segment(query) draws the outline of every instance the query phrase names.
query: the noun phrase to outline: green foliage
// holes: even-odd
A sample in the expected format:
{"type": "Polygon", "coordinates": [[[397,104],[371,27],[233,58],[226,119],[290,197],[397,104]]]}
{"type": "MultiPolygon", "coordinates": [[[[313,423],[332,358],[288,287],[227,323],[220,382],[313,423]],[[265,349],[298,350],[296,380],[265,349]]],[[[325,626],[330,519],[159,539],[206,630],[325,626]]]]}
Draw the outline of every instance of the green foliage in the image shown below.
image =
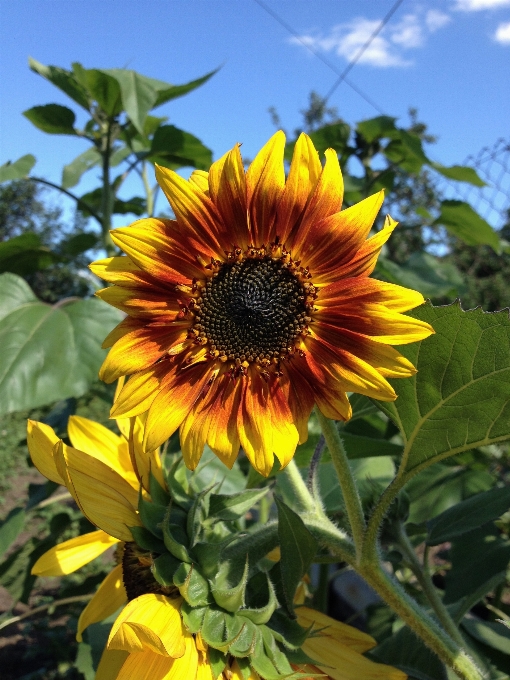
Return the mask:
{"type": "Polygon", "coordinates": [[[496,253],[501,252],[501,246],[498,236],[489,224],[476,213],[470,205],[464,202],[455,200],[444,200],[441,204],[440,216],[436,219],[435,224],[442,224],[452,233],[468,245],[490,245],[496,253]]]}
{"type": "Polygon", "coordinates": [[[28,154],[13,162],[8,162],[1,166],[0,167],[0,183],[10,181],[21,179],[27,176],[37,161],[34,156],[30,154],[28,154]]]}

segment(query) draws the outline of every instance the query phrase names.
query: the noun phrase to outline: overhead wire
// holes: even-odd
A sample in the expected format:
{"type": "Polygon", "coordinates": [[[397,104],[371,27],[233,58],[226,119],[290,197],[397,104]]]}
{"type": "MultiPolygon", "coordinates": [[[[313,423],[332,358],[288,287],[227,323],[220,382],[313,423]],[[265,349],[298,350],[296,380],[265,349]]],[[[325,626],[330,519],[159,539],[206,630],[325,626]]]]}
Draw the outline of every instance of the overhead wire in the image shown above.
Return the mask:
{"type": "Polygon", "coordinates": [[[291,34],[299,42],[308,50],[339,76],[324,98],[325,103],[343,81],[370,105],[381,114],[385,113],[383,109],[360,88],[347,78],[348,73],[349,73],[375,38],[382,30],[402,3],[404,0],[397,0],[393,5],[377,27],[353,58],[342,71],[332,62],[323,55],[304,40],[295,29],[262,0],[253,0],[291,34]]]}

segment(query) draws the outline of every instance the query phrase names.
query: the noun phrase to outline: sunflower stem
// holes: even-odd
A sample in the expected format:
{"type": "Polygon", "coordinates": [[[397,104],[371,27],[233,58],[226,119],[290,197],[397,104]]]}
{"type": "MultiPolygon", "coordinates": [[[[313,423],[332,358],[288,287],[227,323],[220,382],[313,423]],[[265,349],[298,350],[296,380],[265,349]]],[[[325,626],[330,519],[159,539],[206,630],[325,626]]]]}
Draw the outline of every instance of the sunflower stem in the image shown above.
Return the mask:
{"type": "Polygon", "coordinates": [[[313,513],[316,509],[316,504],[305,482],[302,477],[298,467],[294,459],[292,459],[285,468],[284,473],[293,491],[295,499],[297,500],[302,510],[313,513]]]}
{"type": "Polygon", "coordinates": [[[344,499],[347,515],[350,525],[358,561],[361,557],[365,528],[365,522],[362,505],[352,472],[350,468],[346,452],[335,422],[325,417],[316,406],[315,411],[335,468],[344,499]]]}

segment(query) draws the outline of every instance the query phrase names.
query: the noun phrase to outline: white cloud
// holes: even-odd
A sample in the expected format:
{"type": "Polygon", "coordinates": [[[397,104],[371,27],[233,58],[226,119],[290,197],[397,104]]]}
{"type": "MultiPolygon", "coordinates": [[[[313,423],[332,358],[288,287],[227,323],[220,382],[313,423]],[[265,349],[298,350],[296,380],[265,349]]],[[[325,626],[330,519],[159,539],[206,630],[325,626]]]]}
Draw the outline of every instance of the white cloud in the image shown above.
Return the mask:
{"type": "Polygon", "coordinates": [[[505,45],[510,44],[510,22],[507,22],[499,24],[496,31],[494,35],[494,40],[500,43],[505,45]]]}
{"type": "MultiPolygon", "coordinates": [[[[412,61],[406,58],[406,51],[424,46],[428,34],[434,32],[449,22],[451,17],[437,10],[429,10],[425,15],[421,13],[407,14],[397,23],[388,25],[374,38],[361,56],[358,63],[368,64],[379,68],[394,67],[403,67],[411,65],[412,61]]],[[[358,17],[349,22],[333,26],[327,35],[311,34],[302,35],[298,38],[290,38],[289,42],[296,44],[304,44],[318,51],[333,52],[349,61],[354,58],[380,25],[380,20],[372,20],[362,17],[358,17]]]]}
{"type": "Polygon", "coordinates": [[[448,15],[438,10],[432,9],[427,12],[425,18],[425,22],[427,27],[430,32],[434,32],[438,30],[443,27],[451,21],[451,17],[448,15]]]}
{"type": "Polygon", "coordinates": [[[461,11],[478,11],[482,10],[493,9],[510,5],[510,0],[456,0],[456,3],[453,9],[461,11]]]}

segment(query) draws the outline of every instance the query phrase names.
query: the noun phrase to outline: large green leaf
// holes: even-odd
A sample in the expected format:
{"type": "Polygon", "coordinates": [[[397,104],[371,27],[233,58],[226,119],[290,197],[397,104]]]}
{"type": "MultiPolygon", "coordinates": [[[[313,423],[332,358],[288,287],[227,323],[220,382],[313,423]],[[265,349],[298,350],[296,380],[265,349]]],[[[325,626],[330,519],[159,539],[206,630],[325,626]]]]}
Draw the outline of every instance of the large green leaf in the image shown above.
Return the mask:
{"type": "Polygon", "coordinates": [[[391,134],[392,139],[389,143],[383,150],[384,155],[392,162],[400,166],[403,170],[413,173],[418,173],[424,164],[428,164],[429,160],[424,152],[421,139],[416,135],[410,133],[404,130],[399,129],[391,134]]]}
{"type": "Polygon", "coordinates": [[[101,72],[115,79],[120,87],[123,107],[133,124],[140,133],[143,134],[145,121],[148,113],[155,105],[158,97],[154,84],[158,82],[141,75],[132,70],[124,69],[108,69],[101,72]]]}
{"type": "Polygon", "coordinates": [[[204,170],[208,170],[212,162],[212,152],[195,136],[172,125],[161,125],[156,131],[153,138],[149,158],[152,160],[161,164],[165,164],[165,161],[177,166],[190,166],[204,170]]]}
{"type": "Polygon", "coordinates": [[[427,297],[442,297],[446,296],[451,298],[462,294],[465,287],[464,281],[461,273],[452,263],[444,261],[425,252],[415,252],[404,265],[400,265],[390,259],[383,256],[379,257],[377,265],[377,273],[390,282],[417,290],[427,297]]]}
{"type": "Polygon", "coordinates": [[[29,274],[45,268],[49,266],[59,258],[47,248],[42,246],[40,237],[37,234],[28,232],[12,238],[6,241],[0,243],[0,273],[9,272],[21,275],[29,274]]]}
{"type": "Polygon", "coordinates": [[[403,467],[407,473],[413,473],[449,456],[474,448],[510,439],[510,320],[508,312],[485,313],[479,309],[465,312],[457,302],[449,306],[437,307],[427,304],[416,309],[409,315],[428,322],[435,328],[435,335],[419,342],[398,348],[419,370],[412,378],[391,381],[399,398],[394,402],[377,402],[378,406],[390,417],[401,430],[404,441],[403,467]]]}
{"type": "Polygon", "coordinates": [[[29,56],[29,65],[32,70],[48,80],[65,93],[84,108],[89,111],[89,101],[86,90],[77,80],[71,72],[59,67],[51,66],[45,66],[29,56]]]}
{"type": "Polygon", "coordinates": [[[0,183],[20,179],[27,176],[37,161],[34,156],[30,154],[28,154],[13,162],[9,161],[1,166],[0,167],[0,183]]]}
{"type": "Polygon", "coordinates": [[[436,163],[431,163],[431,166],[438,172],[449,179],[454,179],[452,180],[468,183],[478,187],[488,186],[479,176],[474,168],[467,166],[463,166],[455,165],[450,167],[446,167],[436,163]]]}
{"type": "Polygon", "coordinates": [[[118,82],[113,78],[102,71],[97,69],[84,69],[78,62],[72,64],[75,77],[95,101],[97,101],[101,109],[109,116],[118,115],[122,109],[122,104],[120,88],[118,82]]]}
{"type": "Polygon", "coordinates": [[[153,84],[154,89],[157,91],[156,107],[173,99],[183,96],[188,93],[206,83],[212,76],[216,74],[219,69],[216,69],[199,78],[181,85],[171,85],[157,80],[149,79],[153,84]]]}
{"type": "Polygon", "coordinates": [[[48,105],[34,107],[23,112],[23,115],[35,125],[39,129],[47,133],[54,134],[64,134],[75,135],[77,134],[74,128],[75,116],[74,112],[70,109],[64,106],[57,104],[46,104],[48,105]]]}
{"type": "Polygon", "coordinates": [[[501,488],[494,488],[466,500],[443,512],[428,523],[429,534],[427,538],[427,545],[436,545],[451,540],[456,537],[470,531],[498,518],[510,508],[510,486],[501,488]]]}
{"type": "Polygon", "coordinates": [[[95,147],[91,147],[78,156],[70,163],[64,166],[62,174],[62,187],[68,189],[77,185],[81,177],[85,172],[101,163],[101,155],[95,147]]]}
{"type": "Polygon", "coordinates": [[[356,130],[364,137],[367,142],[371,143],[377,139],[386,137],[397,131],[395,124],[396,118],[383,115],[374,118],[362,121],[357,124],[356,130]]]}
{"type": "Polygon", "coordinates": [[[97,378],[97,372],[106,353],[100,346],[107,332],[123,317],[120,313],[95,299],[64,302],[51,306],[38,300],[26,282],[16,275],[7,273],[0,276],[0,343],[2,347],[0,358],[0,413],[29,409],[72,396],[81,396],[97,378]]]}
{"type": "Polygon", "coordinates": [[[444,200],[441,204],[441,213],[434,223],[445,226],[448,231],[468,245],[490,245],[496,253],[501,253],[501,246],[498,234],[494,230],[468,203],[456,200],[444,200]]]}
{"type": "Polygon", "coordinates": [[[510,653],[510,631],[500,623],[487,621],[483,621],[473,618],[465,618],[462,623],[463,628],[468,631],[471,636],[480,642],[486,645],[502,652],[508,656],[510,653]]]}

